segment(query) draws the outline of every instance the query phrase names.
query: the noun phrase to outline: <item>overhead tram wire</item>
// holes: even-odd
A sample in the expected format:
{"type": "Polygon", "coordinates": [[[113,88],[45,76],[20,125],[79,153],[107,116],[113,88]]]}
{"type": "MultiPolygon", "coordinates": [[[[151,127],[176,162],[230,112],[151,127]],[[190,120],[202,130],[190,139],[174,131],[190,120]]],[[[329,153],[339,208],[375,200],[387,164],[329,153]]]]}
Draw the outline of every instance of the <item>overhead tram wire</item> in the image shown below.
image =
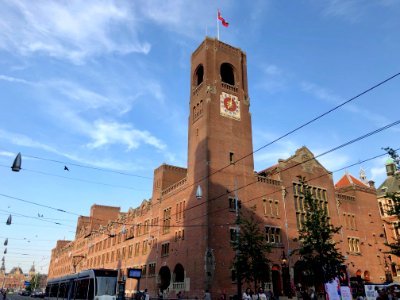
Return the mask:
{"type": "MultiPolygon", "coordinates": [[[[317,158],[333,152],[342,148],[349,145],[359,141],[365,138],[380,132],[396,125],[400,124],[400,120],[398,120],[387,125],[365,134],[347,142],[340,145],[324,152],[318,155],[303,161],[303,162],[295,164],[295,165],[288,167],[280,171],[281,173],[288,170],[308,162],[314,160],[318,159],[317,158]]],[[[210,202],[237,191],[241,190],[258,182],[259,181],[254,181],[246,184],[240,187],[234,189],[228,192],[229,193],[226,192],[220,195],[208,200],[208,202],[210,202]]],[[[189,208],[184,211],[186,211],[205,204],[205,202],[202,202],[189,208]]],[[[269,174],[270,176],[275,174],[269,174]]],[[[172,214],[171,217],[173,216],[172,214]]]]}
{"type": "MultiPolygon", "coordinates": [[[[283,135],[264,145],[236,160],[235,163],[236,163],[271,145],[284,138],[290,135],[311,124],[334,111],[345,105],[370,92],[375,89],[399,76],[400,72],[395,74],[376,84],[353,97],[347,100],[325,112],[319,115],[297,127],[291,130],[283,135]]],[[[23,155],[25,156],[41,160],[49,161],[59,163],[59,164],[70,165],[102,171],[107,172],[117,173],[123,175],[138,177],[148,179],[154,179],[152,178],[143,176],[119,171],[110,170],[102,168],[89,166],[73,163],[69,163],[62,161],[51,159],[30,155],[23,155]]],[[[231,166],[231,164],[228,164],[219,169],[218,169],[189,185],[183,188],[181,191],[189,188],[199,183],[217,173],[222,171],[227,168],[231,166]]],[[[59,177],[68,179],[73,180],[80,180],[67,177],[45,173],[46,175],[59,177]]],[[[90,182],[93,183],[114,186],[109,184],[90,182]]],[[[33,172],[41,172],[37,171],[27,170],[33,172]]],[[[172,195],[166,197],[166,199],[172,196],[172,195]]],[[[125,188],[130,188],[128,187],[122,187],[125,188]]]]}
{"type": "MultiPolygon", "coordinates": [[[[365,138],[373,135],[396,125],[400,124],[400,119],[387,125],[365,134],[347,142],[340,145],[324,152],[318,155],[289,167],[280,171],[282,172],[286,171],[297,166],[305,163],[327,154],[331,153],[344,147],[359,141],[365,138]]],[[[68,213],[74,215],[80,216],[82,215],[51,207],[46,205],[42,205],[36,202],[24,200],[19,198],[7,195],[0,193],[0,197],[1,196],[32,204],[44,207],[58,211],[68,213]]],[[[254,181],[233,190],[228,193],[224,193],[218,196],[208,200],[208,201],[212,201],[216,200],[233,192],[238,191],[249,186],[254,184],[259,181],[254,181]]],[[[198,204],[184,210],[185,212],[192,209],[204,204],[206,202],[202,202],[198,204]]],[[[128,225],[125,222],[124,225],[128,225]]],[[[268,175],[273,175],[272,173],[268,175]]],[[[170,216],[173,217],[173,215],[170,216]]]]}
{"type": "MultiPolygon", "coordinates": [[[[285,137],[286,137],[295,132],[301,129],[332,112],[343,106],[368,93],[382,85],[399,76],[400,72],[399,72],[367,89],[355,96],[345,101],[322,114],[299,126],[278,138],[262,146],[248,154],[236,160],[236,162],[240,161],[249,156],[271,145],[285,137]]],[[[189,185],[181,190],[184,190],[193,186],[199,183],[217,173],[220,172],[230,166],[231,166],[231,163],[221,168],[189,185]]],[[[14,198],[14,197],[6,195],[0,193],[0,195],[5,197],[14,198]]],[[[49,208],[54,209],[62,212],[63,210],[58,209],[47,206],[45,207],[49,208]]],[[[173,195],[171,195],[166,197],[167,199],[173,195]]],[[[222,197],[222,195],[217,197],[222,197]]],[[[73,213],[75,215],[79,215],[74,213],[73,213]]]]}
{"type": "MultiPolygon", "coordinates": [[[[346,169],[354,166],[359,165],[365,162],[373,160],[387,155],[387,153],[383,153],[357,162],[338,169],[331,172],[307,179],[307,183],[317,179],[321,178],[325,176],[329,176],[334,173],[345,170],[346,169]]],[[[245,201],[242,201],[242,203],[249,203],[259,198],[261,198],[272,195],[276,193],[281,193],[282,191],[282,187],[278,187],[280,188],[269,193],[254,197],[245,201]]],[[[224,207],[203,215],[195,217],[188,221],[192,221],[196,219],[200,219],[210,214],[221,212],[227,209],[228,208],[224,207]]],[[[292,185],[288,186],[284,186],[283,188],[285,189],[292,188],[292,185]]],[[[230,223],[226,225],[235,225],[235,223],[230,223]]],[[[400,150],[400,148],[395,149],[395,152],[396,151],[400,150]]],[[[214,225],[217,226],[219,225],[214,225]]]]}
{"type": "MultiPolygon", "coordinates": [[[[314,177],[307,179],[308,182],[315,180],[322,177],[331,175],[332,174],[349,168],[378,158],[383,157],[387,155],[386,151],[385,153],[376,155],[372,157],[367,158],[354,163],[335,170],[331,172],[314,177]]],[[[255,197],[242,202],[243,203],[248,203],[255,200],[259,198],[265,197],[281,191],[281,187],[275,191],[255,197]]],[[[220,212],[225,210],[228,208],[222,208],[201,216],[196,217],[184,222],[191,221],[202,218],[208,215],[208,214],[212,214],[220,212]]],[[[227,226],[234,225],[234,223],[228,223],[224,224],[211,224],[214,226],[227,226]]],[[[25,241],[25,238],[10,238],[10,240],[16,240],[25,241]]],[[[136,226],[137,224],[126,223],[123,225],[132,226],[136,226]]],[[[180,225],[172,225],[169,227],[183,227],[180,225]]],[[[185,227],[199,227],[195,225],[191,226],[185,225],[185,227]]],[[[284,186],[284,189],[293,187],[291,186],[284,186]]],[[[396,148],[395,151],[399,151],[400,148],[396,148]]],[[[42,241],[53,241],[51,240],[39,240],[42,241]]],[[[156,225],[160,227],[164,225],[162,225],[156,225]]],[[[6,238],[1,236],[0,236],[0,238],[6,238]]],[[[149,225],[153,228],[154,226],[149,225]]]]}
{"type": "MultiPolygon", "coordinates": [[[[100,185],[114,187],[132,190],[139,191],[143,191],[145,190],[136,189],[132,187],[111,184],[100,182],[93,181],[84,179],[76,178],[65,176],[54,174],[49,173],[40,171],[27,169],[25,168],[20,168],[23,170],[29,172],[40,174],[42,175],[56,177],[65,179],[73,181],[78,181],[83,182],[100,185]]],[[[0,165],[0,167],[9,168],[9,167],[10,166],[0,165]]]]}
{"type": "MultiPolygon", "coordinates": [[[[378,83],[345,101],[323,113],[304,123],[286,133],[281,136],[249,153],[238,159],[234,161],[236,163],[271,145],[288,136],[311,124],[334,111],[353,101],[366,94],[377,88],[394,79],[400,75],[400,72],[399,72],[391,76],[378,83]]],[[[200,179],[182,189],[181,191],[194,186],[216,174],[233,165],[230,163],[214,171],[200,179]]],[[[168,196],[164,198],[167,199],[173,195],[168,196]]]]}
{"type": "MultiPolygon", "coordinates": [[[[72,225],[66,225],[59,222],[55,222],[53,221],[47,220],[44,218],[28,216],[26,215],[14,212],[10,212],[12,215],[18,217],[22,217],[32,219],[38,220],[42,222],[45,222],[54,224],[62,226],[73,227],[72,225]]],[[[5,212],[6,212],[5,210],[1,210],[0,208],[0,211],[5,212]]]]}
{"type": "MultiPolygon", "coordinates": [[[[308,182],[315,180],[322,177],[331,175],[332,174],[363,163],[382,157],[387,155],[387,153],[383,153],[366,159],[360,160],[358,162],[345,166],[341,168],[328,173],[307,179],[308,182]]],[[[247,203],[257,199],[263,197],[274,194],[281,191],[281,187],[272,192],[255,197],[241,203],[247,203]]],[[[138,224],[136,223],[130,223],[128,222],[124,223],[112,222],[120,225],[135,226],[138,224]]],[[[224,208],[208,213],[210,214],[217,213],[228,209],[224,207],[224,208]]],[[[205,225],[187,225],[186,223],[185,227],[199,227],[205,225]]],[[[228,222],[227,224],[213,224],[214,226],[229,225],[235,225],[228,222]]],[[[189,220],[190,221],[200,218],[202,218],[208,214],[203,214],[205,215],[199,216],[189,220]]],[[[164,225],[149,225],[149,227],[160,227],[164,225]]],[[[182,225],[170,225],[170,227],[182,227],[182,225]]],[[[300,165],[309,161],[309,160],[297,164],[295,166],[300,165]]],[[[11,239],[24,241],[24,239],[11,238],[11,239]]],[[[286,186],[283,188],[291,188],[291,186],[286,186]]],[[[400,148],[396,148],[398,149],[393,149],[396,151],[400,150],[400,148]]],[[[282,172],[286,171],[288,168],[281,171],[282,172]]],[[[0,237],[1,239],[6,237],[0,237]]],[[[201,203],[197,206],[202,205],[201,203]]],[[[53,241],[51,240],[45,240],[48,241],[53,241]]],[[[189,210],[188,208],[185,212],[189,210]]],[[[316,158],[312,158],[312,160],[316,158]]],[[[170,216],[173,217],[173,215],[170,216]]]]}
{"type": "Polygon", "coordinates": [[[63,165],[81,167],[79,168],[84,168],[91,169],[104,172],[115,173],[121,175],[135,177],[144,179],[148,179],[152,180],[154,178],[135,174],[119,171],[113,170],[97,167],[68,162],[53,159],[45,158],[37,156],[24,154],[25,157],[27,157],[45,161],[48,161],[58,163],[63,165]]]}

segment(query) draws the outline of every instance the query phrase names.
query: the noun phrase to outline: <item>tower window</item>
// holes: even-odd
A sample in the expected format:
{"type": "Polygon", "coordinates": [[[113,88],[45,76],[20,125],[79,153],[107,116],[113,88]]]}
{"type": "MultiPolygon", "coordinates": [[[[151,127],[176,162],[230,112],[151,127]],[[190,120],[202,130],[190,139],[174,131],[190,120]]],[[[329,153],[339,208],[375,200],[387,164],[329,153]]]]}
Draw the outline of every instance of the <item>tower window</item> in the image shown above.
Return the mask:
{"type": "Polygon", "coordinates": [[[229,153],[229,158],[230,164],[233,164],[234,162],[234,153],[232,152],[229,153]]]}
{"type": "Polygon", "coordinates": [[[204,73],[204,69],[203,65],[199,65],[196,70],[195,73],[195,82],[196,86],[200,85],[203,81],[204,73]]]}
{"type": "Polygon", "coordinates": [[[226,83],[233,86],[235,85],[234,70],[232,65],[228,63],[223,63],[220,68],[220,73],[222,82],[226,83]]]}

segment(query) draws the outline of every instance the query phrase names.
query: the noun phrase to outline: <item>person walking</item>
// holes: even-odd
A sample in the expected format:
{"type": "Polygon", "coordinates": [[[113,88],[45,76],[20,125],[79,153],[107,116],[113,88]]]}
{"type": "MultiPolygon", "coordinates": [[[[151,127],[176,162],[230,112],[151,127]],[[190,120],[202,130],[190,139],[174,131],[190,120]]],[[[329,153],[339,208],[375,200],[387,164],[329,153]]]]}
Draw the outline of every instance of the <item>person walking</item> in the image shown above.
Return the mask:
{"type": "Polygon", "coordinates": [[[211,295],[209,291],[210,290],[206,290],[204,296],[204,300],[211,300],[211,295]]]}
{"type": "Polygon", "coordinates": [[[242,300],[252,300],[251,291],[251,289],[250,288],[246,288],[246,289],[242,296],[242,300]]]}
{"type": "Polygon", "coordinates": [[[256,300],[267,300],[267,297],[262,287],[259,287],[258,292],[256,295],[256,300]]]}

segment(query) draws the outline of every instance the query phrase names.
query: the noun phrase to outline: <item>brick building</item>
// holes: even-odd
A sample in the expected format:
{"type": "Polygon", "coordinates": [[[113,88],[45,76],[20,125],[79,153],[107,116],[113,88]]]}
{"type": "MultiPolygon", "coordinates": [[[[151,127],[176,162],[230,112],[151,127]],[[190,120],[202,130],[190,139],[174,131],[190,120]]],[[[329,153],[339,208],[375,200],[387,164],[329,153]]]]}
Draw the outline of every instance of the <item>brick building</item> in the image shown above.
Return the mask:
{"type": "Polygon", "coordinates": [[[5,268],[4,259],[0,268],[0,289],[4,288],[13,291],[24,289],[26,287],[25,284],[26,281],[31,281],[31,280],[36,273],[35,269],[33,264],[28,273],[24,273],[20,267],[14,267],[7,273],[5,268]]]}
{"type": "MultiPolygon", "coordinates": [[[[298,245],[292,240],[298,236],[298,229],[305,215],[303,199],[298,176],[306,177],[314,195],[327,209],[333,225],[343,225],[341,232],[335,238],[346,260],[350,275],[360,274],[368,280],[381,283],[385,271],[378,254],[383,248],[384,237],[373,183],[365,183],[346,173],[335,186],[331,173],[318,162],[311,151],[305,147],[296,150],[293,156],[278,161],[276,165],[258,172],[254,171],[250,102],[247,83],[246,54],[240,50],[215,39],[206,38],[192,54],[191,67],[188,139],[188,166],[184,168],[163,164],[155,170],[152,197],[142,202],[141,206],[122,213],[119,208],[93,205],[89,217],[79,217],[74,241],[58,241],[52,252],[48,278],[60,276],[89,268],[107,268],[120,269],[123,276],[129,267],[141,267],[144,275],[140,282],[140,289],[148,288],[151,296],[155,296],[160,288],[167,296],[174,297],[178,291],[184,291],[184,295],[202,297],[205,289],[209,289],[214,299],[223,293],[229,296],[237,293],[232,262],[234,254],[229,241],[235,232],[235,196],[242,201],[241,211],[244,217],[253,214],[259,220],[272,247],[270,272],[270,282],[266,283],[267,288],[272,288],[275,294],[282,294],[282,255],[287,256],[298,245]],[[202,193],[201,198],[198,193],[199,187],[202,193]]],[[[298,280],[301,276],[295,272],[296,257],[290,256],[288,262],[290,280],[298,280]]],[[[127,295],[131,293],[138,287],[135,279],[127,279],[126,286],[127,295]]]]}
{"type": "MultiPolygon", "coordinates": [[[[378,187],[377,191],[377,195],[380,215],[381,215],[383,222],[384,233],[388,243],[396,243],[400,237],[400,233],[399,228],[394,224],[398,224],[399,220],[398,220],[397,216],[390,215],[389,216],[387,212],[393,208],[393,203],[391,198],[387,196],[393,194],[400,193],[400,174],[393,159],[389,158],[385,164],[386,170],[386,174],[387,176],[384,182],[378,187]]],[[[400,259],[392,255],[385,255],[385,253],[382,257],[383,262],[387,271],[387,274],[395,278],[400,275],[399,265],[400,263],[400,259]]]]}

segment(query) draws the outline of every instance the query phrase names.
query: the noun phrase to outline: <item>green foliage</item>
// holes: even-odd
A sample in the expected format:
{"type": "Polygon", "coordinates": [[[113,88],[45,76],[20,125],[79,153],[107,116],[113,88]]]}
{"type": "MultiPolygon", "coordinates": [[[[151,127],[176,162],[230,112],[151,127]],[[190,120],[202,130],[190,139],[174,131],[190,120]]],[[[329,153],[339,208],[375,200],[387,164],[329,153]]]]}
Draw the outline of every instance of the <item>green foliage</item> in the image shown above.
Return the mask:
{"type": "Polygon", "coordinates": [[[233,266],[237,273],[240,272],[242,281],[249,283],[254,283],[254,287],[258,285],[258,283],[268,281],[269,267],[269,263],[270,261],[267,256],[271,251],[270,245],[268,244],[264,233],[260,228],[260,223],[255,219],[253,214],[248,218],[242,219],[240,222],[240,232],[239,239],[232,242],[232,247],[236,252],[236,254],[233,266]]]}
{"type": "MultiPolygon", "coordinates": [[[[391,193],[386,193],[386,198],[390,199],[392,202],[392,207],[388,210],[385,212],[390,216],[396,216],[400,221],[400,188],[399,191],[391,193]]],[[[389,147],[385,148],[384,149],[394,161],[397,170],[400,170],[400,157],[397,153],[397,151],[389,147]]],[[[400,239],[396,239],[398,240],[393,243],[384,243],[391,249],[387,252],[400,257],[400,239]]],[[[398,222],[397,222],[393,224],[396,229],[400,228],[400,223],[398,222]]],[[[394,175],[399,177],[398,173],[394,175]]]]}
{"type": "Polygon", "coordinates": [[[333,235],[339,232],[341,228],[333,226],[330,222],[326,206],[317,199],[314,199],[304,178],[300,178],[300,182],[303,186],[304,196],[304,202],[306,214],[305,219],[299,232],[299,236],[298,240],[300,244],[299,248],[292,251],[300,256],[298,266],[301,270],[303,274],[307,274],[307,280],[310,285],[318,286],[329,281],[337,276],[339,267],[344,261],[344,257],[336,247],[336,243],[333,239],[333,235]]]}
{"type": "Polygon", "coordinates": [[[26,288],[28,289],[26,290],[30,289],[28,290],[34,291],[40,287],[40,282],[42,275],[41,275],[39,273],[35,274],[31,279],[30,282],[30,286],[26,288]]]}

